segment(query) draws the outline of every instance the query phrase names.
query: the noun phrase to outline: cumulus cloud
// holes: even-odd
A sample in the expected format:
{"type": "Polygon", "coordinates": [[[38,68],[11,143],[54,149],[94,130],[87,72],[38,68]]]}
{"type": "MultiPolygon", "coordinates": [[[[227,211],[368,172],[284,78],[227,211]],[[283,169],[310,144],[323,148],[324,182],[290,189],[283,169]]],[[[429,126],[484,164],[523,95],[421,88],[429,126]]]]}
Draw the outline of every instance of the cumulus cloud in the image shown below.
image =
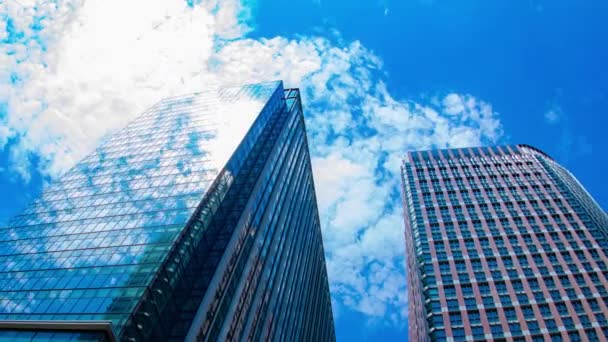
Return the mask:
{"type": "Polygon", "coordinates": [[[461,113],[465,110],[465,104],[463,98],[458,94],[450,93],[443,99],[443,103],[446,113],[451,115],[455,115],[461,113]]]}
{"type": "Polygon", "coordinates": [[[296,39],[277,38],[250,39],[243,35],[251,29],[249,10],[238,1],[220,1],[189,5],[182,0],[105,0],[101,2],[38,2],[35,8],[17,8],[9,3],[0,4],[0,11],[17,23],[0,51],[0,103],[6,103],[9,113],[0,120],[0,143],[15,138],[12,168],[27,176],[28,152],[42,157],[41,171],[55,177],[70,167],[104,137],[123,125],[145,108],[163,97],[197,91],[216,83],[239,83],[283,79],[286,85],[300,87],[305,109],[325,244],[333,304],[365,313],[370,317],[401,325],[406,318],[405,261],[398,172],[401,157],[407,150],[437,147],[456,147],[496,142],[503,135],[498,115],[489,104],[468,94],[451,93],[438,96],[436,102],[396,98],[385,85],[381,59],[357,41],[347,43],[322,37],[302,36],[296,39]]]}

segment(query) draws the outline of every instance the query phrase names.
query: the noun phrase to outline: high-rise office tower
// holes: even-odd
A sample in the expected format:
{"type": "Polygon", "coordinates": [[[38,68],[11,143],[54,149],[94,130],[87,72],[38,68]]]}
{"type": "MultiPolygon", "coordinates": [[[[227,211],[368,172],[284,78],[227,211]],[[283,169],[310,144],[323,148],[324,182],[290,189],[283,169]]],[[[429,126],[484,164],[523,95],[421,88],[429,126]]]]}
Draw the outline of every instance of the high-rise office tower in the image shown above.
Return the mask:
{"type": "Polygon", "coordinates": [[[37,340],[52,337],[58,340],[83,339],[93,340],[150,341],[282,340],[330,341],[335,339],[327,276],[309,154],[299,93],[297,89],[284,89],[281,81],[237,87],[228,87],[162,100],[114,135],[44,191],[38,199],[0,231],[0,339],[37,340]]]}
{"type": "Polygon", "coordinates": [[[409,295],[409,334],[412,341],[446,340],[450,341],[495,340],[518,341],[603,341],[608,335],[608,218],[606,214],[571,174],[543,152],[526,145],[409,152],[402,166],[409,295]]]}

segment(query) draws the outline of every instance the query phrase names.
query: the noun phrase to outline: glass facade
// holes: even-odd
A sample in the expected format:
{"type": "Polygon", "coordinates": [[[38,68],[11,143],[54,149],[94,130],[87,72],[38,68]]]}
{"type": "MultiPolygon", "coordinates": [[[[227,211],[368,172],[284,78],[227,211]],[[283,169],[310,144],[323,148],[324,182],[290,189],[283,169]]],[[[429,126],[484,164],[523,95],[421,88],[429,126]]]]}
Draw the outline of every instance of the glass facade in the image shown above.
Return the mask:
{"type": "Polygon", "coordinates": [[[8,329],[1,332],[0,339],[4,341],[34,342],[43,341],[60,341],[65,342],[69,341],[80,342],[104,342],[109,341],[104,335],[103,333],[89,332],[77,332],[55,331],[49,331],[39,330],[35,331],[19,330],[14,330],[8,329]]]}
{"type": "Polygon", "coordinates": [[[410,152],[404,161],[402,171],[409,295],[409,332],[411,340],[422,341],[446,340],[459,341],[503,340],[508,341],[601,341],[608,337],[608,216],[570,173],[543,152],[527,145],[489,147],[410,152]]]}
{"type": "Polygon", "coordinates": [[[316,340],[334,340],[333,323],[320,229],[300,98],[297,89],[284,89],[281,81],[238,87],[226,87],[160,101],[104,143],[51,186],[20,215],[16,216],[0,234],[0,320],[64,321],[69,320],[110,320],[119,340],[132,341],[155,340],[182,340],[187,337],[203,340],[280,337],[286,339],[310,337],[316,340]]]}

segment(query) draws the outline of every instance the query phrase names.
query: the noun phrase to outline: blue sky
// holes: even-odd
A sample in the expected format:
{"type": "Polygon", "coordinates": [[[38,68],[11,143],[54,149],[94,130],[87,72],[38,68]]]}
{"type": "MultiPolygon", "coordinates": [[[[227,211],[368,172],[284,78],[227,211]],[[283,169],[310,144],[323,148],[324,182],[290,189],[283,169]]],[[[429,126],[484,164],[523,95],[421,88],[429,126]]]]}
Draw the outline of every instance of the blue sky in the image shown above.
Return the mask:
{"type": "Polygon", "coordinates": [[[601,161],[606,142],[602,139],[606,116],[608,69],[604,66],[608,56],[606,16],[608,12],[608,3],[601,1],[452,1],[430,0],[404,1],[362,1],[345,5],[344,1],[336,0],[313,1],[301,0],[291,1],[287,11],[279,1],[261,0],[255,13],[260,27],[251,34],[257,36],[312,34],[337,29],[344,40],[359,40],[383,59],[387,85],[397,97],[416,98],[452,91],[472,94],[491,103],[499,113],[505,130],[505,142],[533,144],[557,158],[573,171],[604,208],[608,199],[601,177],[594,176],[607,172],[608,164],[601,161]],[[555,125],[548,124],[544,114],[551,110],[557,110],[559,118],[555,125]],[[280,16],[275,15],[280,11],[286,12],[280,16]]]}
{"type": "Polygon", "coordinates": [[[188,4],[181,0],[148,0],[88,2],[62,0],[52,1],[8,0],[0,4],[0,225],[19,210],[37,193],[98,143],[101,138],[119,128],[145,108],[162,97],[196,91],[214,84],[284,79],[287,86],[301,86],[305,106],[325,242],[338,339],[345,341],[403,340],[407,339],[404,252],[398,186],[399,155],[410,149],[501,143],[527,143],[544,150],[572,171],[604,209],[608,206],[608,190],[602,175],[608,172],[603,134],[608,120],[607,26],[608,2],[596,0],[447,1],[443,0],[379,1],[309,0],[207,1],[188,4]]]}

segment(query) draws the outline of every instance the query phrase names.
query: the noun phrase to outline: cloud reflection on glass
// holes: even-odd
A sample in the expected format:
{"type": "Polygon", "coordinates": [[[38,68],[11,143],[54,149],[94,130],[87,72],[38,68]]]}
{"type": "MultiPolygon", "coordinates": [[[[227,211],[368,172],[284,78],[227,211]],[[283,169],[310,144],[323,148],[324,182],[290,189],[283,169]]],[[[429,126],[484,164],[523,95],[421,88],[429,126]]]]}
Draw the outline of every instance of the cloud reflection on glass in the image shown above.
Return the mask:
{"type": "Polygon", "coordinates": [[[0,230],[0,320],[41,319],[110,319],[120,329],[157,271],[213,181],[223,169],[228,176],[238,171],[239,164],[237,148],[248,148],[243,138],[252,134],[252,126],[271,97],[282,97],[282,86],[279,81],[239,87],[218,88],[190,95],[171,98],[160,101],[94,151],[44,191],[42,195],[21,214],[13,218],[7,227],[0,230]]]}

